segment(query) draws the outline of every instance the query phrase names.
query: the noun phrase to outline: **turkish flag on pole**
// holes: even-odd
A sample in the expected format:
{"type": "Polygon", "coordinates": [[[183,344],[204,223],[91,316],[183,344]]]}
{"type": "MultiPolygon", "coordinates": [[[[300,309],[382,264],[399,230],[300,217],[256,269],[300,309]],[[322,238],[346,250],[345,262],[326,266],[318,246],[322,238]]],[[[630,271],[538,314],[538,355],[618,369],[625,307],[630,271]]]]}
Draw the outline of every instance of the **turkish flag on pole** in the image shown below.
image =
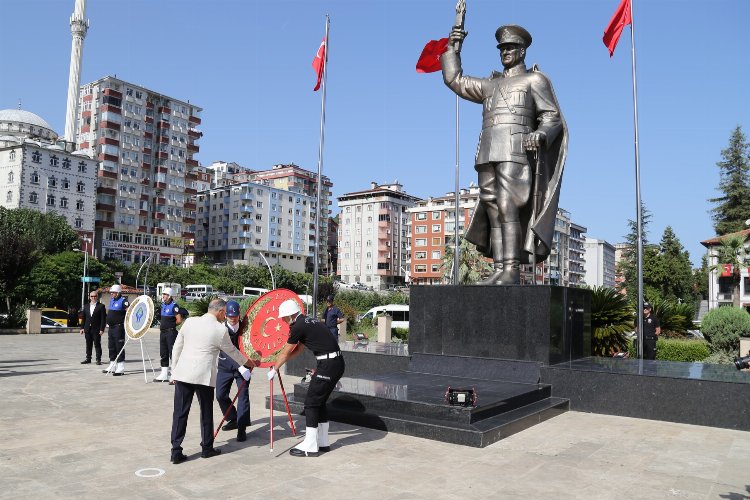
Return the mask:
{"type": "Polygon", "coordinates": [[[730,264],[722,264],[722,271],[721,276],[724,277],[728,277],[732,275],[732,270],[733,272],[732,265],[730,264]]]}
{"type": "Polygon", "coordinates": [[[317,75],[317,81],[314,90],[315,91],[319,90],[325,68],[326,60],[326,53],[327,41],[325,35],[319,47],[315,57],[312,63],[312,66],[315,71],[317,75]]]}
{"type": "Polygon", "coordinates": [[[425,46],[416,65],[416,71],[419,73],[430,73],[442,70],[441,69],[440,56],[446,51],[448,43],[448,38],[441,38],[443,39],[429,41],[425,46]]]}
{"type": "Polygon", "coordinates": [[[610,56],[611,58],[617,45],[624,27],[632,23],[630,0],[622,0],[604,32],[603,42],[610,52],[610,56]]]}

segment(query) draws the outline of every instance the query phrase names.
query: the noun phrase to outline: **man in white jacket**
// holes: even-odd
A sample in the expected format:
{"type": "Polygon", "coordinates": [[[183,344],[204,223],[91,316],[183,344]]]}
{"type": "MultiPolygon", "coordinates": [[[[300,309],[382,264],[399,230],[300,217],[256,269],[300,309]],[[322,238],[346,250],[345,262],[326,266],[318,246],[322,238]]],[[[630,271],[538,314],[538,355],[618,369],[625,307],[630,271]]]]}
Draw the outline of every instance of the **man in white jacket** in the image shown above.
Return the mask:
{"type": "Polygon", "coordinates": [[[244,367],[240,370],[245,380],[249,379],[253,363],[234,346],[224,325],[226,313],[226,302],[221,299],[216,299],[211,302],[207,313],[203,316],[187,319],[179,332],[172,351],[172,361],[173,365],[172,378],[175,382],[174,408],[171,439],[172,444],[171,459],[172,464],[178,464],[186,460],[181,444],[185,436],[189,412],[194,394],[197,395],[201,413],[202,458],[208,458],[218,455],[222,451],[213,447],[213,403],[217,372],[217,358],[221,350],[244,367]]]}

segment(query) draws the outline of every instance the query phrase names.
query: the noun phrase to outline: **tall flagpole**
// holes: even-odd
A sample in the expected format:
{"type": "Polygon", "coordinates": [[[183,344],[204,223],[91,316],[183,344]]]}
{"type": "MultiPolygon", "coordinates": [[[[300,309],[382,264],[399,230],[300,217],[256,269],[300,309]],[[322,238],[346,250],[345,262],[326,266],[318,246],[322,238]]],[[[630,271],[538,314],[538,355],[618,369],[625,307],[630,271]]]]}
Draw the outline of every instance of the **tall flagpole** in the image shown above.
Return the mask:
{"type": "Polygon", "coordinates": [[[639,145],[638,118],[636,64],[633,7],[633,0],[629,0],[631,24],[631,44],[632,66],[632,77],[634,121],[634,142],[635,164],[637,214],[637,273],[638,299],[637,303],[638,307],[637,315],[638,333],[638,358],[643,360],[643,261],[642,222],[642,210],[640,172],[639,145]]]}
{"type": "Polygon", "coordinates": [[[460,122],[459,117],[459,97],[456,93],[456,108],[455,112],[456,126],[456,147],[455,182],[455,231],[454,235],[453,276],[453,285],[460,285],[459,276],[459,210],[460,206],[459,183],[460,178],[459,175],[459,140],[460,136],[459,129],[460,122]]]}
{"type": "Polygon", "coordinates": [[[324,142],[325,110],[327,82],[327,64],[329,48],[329,30],[330,20],[329,15],[326,15],[325,44],[324,51],[321,110],[320,125],[319,154],[318,162],[317,181],[317,196],[315,222],[315,235],[314,258],[313,281],[312,314],[313,317],[317,317],[318,277],[319,261],[320,217],[321,212],[322,174],[324,142]]]}

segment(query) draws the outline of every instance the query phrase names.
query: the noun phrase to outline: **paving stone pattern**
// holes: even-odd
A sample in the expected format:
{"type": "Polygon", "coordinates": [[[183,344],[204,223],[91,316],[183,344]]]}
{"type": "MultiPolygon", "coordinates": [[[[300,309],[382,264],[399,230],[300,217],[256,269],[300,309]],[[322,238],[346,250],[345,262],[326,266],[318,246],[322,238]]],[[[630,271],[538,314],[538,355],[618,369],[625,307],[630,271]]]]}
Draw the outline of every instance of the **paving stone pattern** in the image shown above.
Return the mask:
{"type": "MultiPolygon", "coordinates": [[[[166,384],[144,383],[139,343],[128,342],[125,377],[104,376],[97,365],[79,365],[84,356],[84,338],[76,333],[34,335],[0,335],[0,498],[323,498],[327,499],[494,498],[616,499],[647,498],[750,498],[750,433],[738,431],[575,412],[569,412],[482,449],[454,445],[335,423],[331,424],[332,451],[318,458],[294,458],[286,452],[301,439],[292,437],[285,413],[275,412],[274,451],[269,451],[269,414],[262,404],[270,389],[263,369],[257,370],[251,384],[251,425],[246,443],[235,442],[235,432],[221,432],[215,443],[224,453],[211,459],[200,459],[199,410],[195,401],[183,446],[190,460],[177,466],[169,462],[173,388],[166,384]]],[[[158,332],[150,330],[143,343],[158,370],[158,332]]],[[[304,417],[294,416],[297,429],[304,429],[304,417]]],[[[218,405],[214,405],[215,425],[221,417],[218,405]]],[[[298,378],[289,376],[287,388],[298,378]]]]}

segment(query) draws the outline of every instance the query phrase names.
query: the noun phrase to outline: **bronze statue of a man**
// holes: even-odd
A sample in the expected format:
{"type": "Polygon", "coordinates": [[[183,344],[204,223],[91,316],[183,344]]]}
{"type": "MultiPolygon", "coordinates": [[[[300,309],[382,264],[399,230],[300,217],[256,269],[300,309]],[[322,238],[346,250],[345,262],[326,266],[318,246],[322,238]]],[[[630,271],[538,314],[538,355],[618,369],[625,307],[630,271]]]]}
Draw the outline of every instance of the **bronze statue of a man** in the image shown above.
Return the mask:
{"type": "Polygon", "coordinates": [[[460,48],[467,33],[460,26],[452,29],[448,49],[441,57],[444,82],[459,96],[470,101],[483,104],[483,122],[475,162],[480,190],[479,203],[465,236],[467,240],[475,244],[480,252],[494,260],[494,272],[482,284],[520,284],[520,264],[544,261],[550,252],[564,163],[567,151],[567,129],[550,80],[534,66],[529,71],[525,64],[526,49],[532,44],[532,36],[523,28],[514,24],[499,27],[496,34],[504,72],[493,72],[487,79],[462,75],[460,48]]]}

